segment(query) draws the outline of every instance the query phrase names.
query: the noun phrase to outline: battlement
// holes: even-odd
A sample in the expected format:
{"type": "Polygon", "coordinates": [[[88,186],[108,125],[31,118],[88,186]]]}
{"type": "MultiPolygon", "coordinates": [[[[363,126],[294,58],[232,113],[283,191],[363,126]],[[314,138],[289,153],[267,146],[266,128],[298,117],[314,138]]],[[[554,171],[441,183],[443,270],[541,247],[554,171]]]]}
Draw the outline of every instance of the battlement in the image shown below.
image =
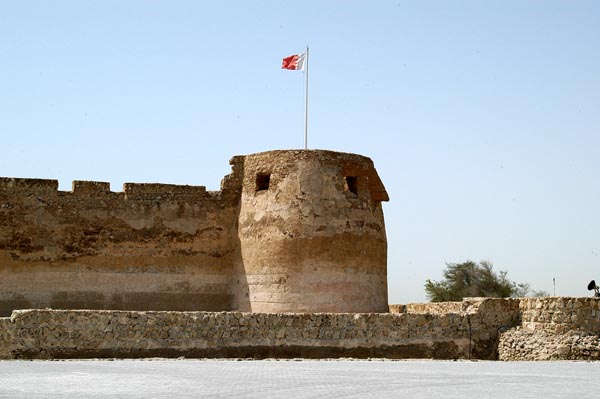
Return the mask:
{"type": "MultiPolygon", "coordinates": [[[[232,173],[222,179],[220,191],[214,192],[207,191],[205,186],[180,185],[160,183],[124,183],[122,191],[111,191],[109,182],[78,180],[72,181],[72,191],[59,191],[59,180],[48,179],[0,177],[0,191],[7,195],[33,194],[56,195],[60,193],[86,197],[102,196],[112,194],[124,194],[120,197],[129,200],[195,199],[200,199],[217,196],[227,192],[239,193],[242,187],[241,178],[247,168],[246,162],[247,156],[233,156],[229,162],[232,167],[232,173]]],[[[249,156],[261,159],[260,165],[253,165],[249,166],[259,174],[270,175],[276,164],[283,172],[294,167],[296,163],[315,158],[325,165],[332,163],[339,164],[346,191],[356,192],[360,189],[368,191],[372,201],[376,202],[389,201],[389,197],[371,159],[360,155],[318,150],[275,150],[249,156]]],[[[252,183],[253,191],[255,176],[251,173],[245,175],[252,183]]]]}
{"type": "Polygon", "coordinates": [[[153,199],[157,200],[168,199],[189,199],[205,197],[207,192],[205,186],[174,185],[170,184],[144,183],[124,183],[123,190],[126,199],[153,199]]]}
{"type": "Polygon", "coordinates": [[[54,193],[58,192],[58,180],[50,179],[22,178],[0,177],[0,191],[27,191],[31,193],[54,193]]]}
{"type": "Polygon", "coordinates": [[[83,181],[77,180],[72,182],[72,192],[76,195],[101,195],[110,193],[110,183],[106,182],[88,181],[83,181]]]}
{"type": "Polygon", "coordinates": [[[4,177],[0,179],[0,192],[4,192],[5,195],[38,194],[45,195],[72,194],[75,196],[99,196],[111,194],[124,194],[124,199],[155,199],[200,198],[206,196],[207,191],[205,186],[176,185],[172,184],[148,183],[123,183],[123,192],[111,192],[109,182],[91,181],[76,180],[72,182],[72,190],[64,192],[59,190],[59,180],[51,179],[11,178],[4,177]]]}

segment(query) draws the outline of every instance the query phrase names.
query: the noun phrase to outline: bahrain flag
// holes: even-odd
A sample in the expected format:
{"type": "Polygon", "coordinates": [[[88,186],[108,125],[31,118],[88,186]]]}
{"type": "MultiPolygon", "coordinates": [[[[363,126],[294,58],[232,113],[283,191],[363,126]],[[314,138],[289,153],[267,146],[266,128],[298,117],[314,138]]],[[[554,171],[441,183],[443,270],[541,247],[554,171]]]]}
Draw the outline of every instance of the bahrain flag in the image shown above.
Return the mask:
{"type": "Polygon", "coordinates": [[[282,65],[282,69],[295,70],[304,70],[306,56],[306,52],[301,54],[293,55],[283,58],[282,65]]]}

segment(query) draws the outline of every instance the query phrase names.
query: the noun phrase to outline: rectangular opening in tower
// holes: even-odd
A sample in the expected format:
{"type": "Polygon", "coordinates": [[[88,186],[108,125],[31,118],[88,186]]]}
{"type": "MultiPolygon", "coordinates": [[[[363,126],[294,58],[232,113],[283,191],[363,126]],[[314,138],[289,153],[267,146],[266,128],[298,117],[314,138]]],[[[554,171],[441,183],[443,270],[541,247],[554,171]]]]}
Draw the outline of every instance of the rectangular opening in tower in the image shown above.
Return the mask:
{"type": "Polygon", "coordinates": [[[270,174],[257,174],[256,177],[256,192],[261,191],[267,190],[269,189],[270,179],[270,174]]]}
{"type": "Polygon", "coordinates": [[[346,176],[345,179],[345,188],[346,190],[355,194],[358,194],[358,177],[356,176],[346,176]]]}

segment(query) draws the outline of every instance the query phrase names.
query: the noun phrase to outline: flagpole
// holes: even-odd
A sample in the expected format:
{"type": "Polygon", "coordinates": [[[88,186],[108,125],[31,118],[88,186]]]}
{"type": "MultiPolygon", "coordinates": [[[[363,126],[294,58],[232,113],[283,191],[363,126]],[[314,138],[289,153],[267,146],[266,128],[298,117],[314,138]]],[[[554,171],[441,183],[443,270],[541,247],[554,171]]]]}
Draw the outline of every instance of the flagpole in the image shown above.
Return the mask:
{"type": "Polygon", "coordinates": [[[308,83],[309,53],[309,49],[307,45],[306,50],[306,56],[305,79],[305,115],[304,138],[304,148],[306,151],[307,147],[307,139],[308,117],[308,83]]]}

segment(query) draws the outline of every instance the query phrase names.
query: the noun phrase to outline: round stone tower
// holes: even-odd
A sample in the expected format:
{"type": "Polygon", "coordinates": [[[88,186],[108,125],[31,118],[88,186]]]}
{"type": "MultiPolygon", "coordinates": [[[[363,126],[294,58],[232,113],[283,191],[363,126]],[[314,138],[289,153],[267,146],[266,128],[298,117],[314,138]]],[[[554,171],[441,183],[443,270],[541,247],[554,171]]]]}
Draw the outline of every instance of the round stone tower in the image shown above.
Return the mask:
{"type": "Polygon", "coordinates": [[[252,312],[387,312],[387,245],[381,201],[388,201],[388,196],[371,160],[359,155],[318,150],[280,150],[248,155],[243,159],[243,177],[238,230],[243,267],[248,289],[248,302],[252,312]]]}

